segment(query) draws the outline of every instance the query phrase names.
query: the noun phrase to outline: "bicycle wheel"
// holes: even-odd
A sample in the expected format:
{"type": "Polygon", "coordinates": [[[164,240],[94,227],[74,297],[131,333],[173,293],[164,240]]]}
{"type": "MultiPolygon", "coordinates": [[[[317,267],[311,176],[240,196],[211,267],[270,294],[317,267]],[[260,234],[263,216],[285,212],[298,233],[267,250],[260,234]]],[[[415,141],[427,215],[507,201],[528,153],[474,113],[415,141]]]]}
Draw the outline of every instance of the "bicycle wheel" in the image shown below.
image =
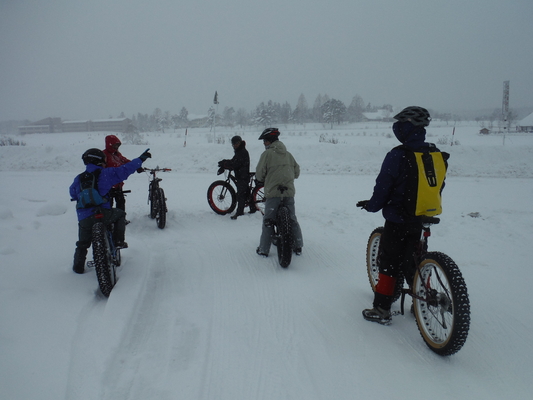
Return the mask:
{"type": "Polygon", "coordinates": [[[461,349],[467,339],[470,323],[470,305],[466,285],[459,269],[453,260],[445,254],[438,252],[429,252],[424,257],[414,278],[413,285],[413,306],[418,328],[425,342],[431,350],[440,355],[452,355],[461,349]]]}
{"type": "Polygon", "coordinates": [[[150,188],[149,200],[150,204],[150,217],[151,219],[155,219],[157,214],[157,190],[158,188],[154,186],[156,185],[151,185],[150,188]]]}
{"type": "Polygon", "coordinates": [[[262,215],[264,215],[265,204],[266,200],[264,193],[264,186],[257,186],[253,189],[252,194],[252,200],[254,204],[256,209],[261,212],[262,215]]]}
{"type": "Polygon", "coordinates": [[[166,221],[166,215],[167,211],[166,204],[166,200],[163,189],[162,188],[158,188],[156,192],[157,211],[156,218],[157,225],[159,229],[163,229],[165,227],[166,221]]]}
{"type": "Polygon", "coordinates": [[[111,248],[107,234],[106,226],[101,222],[100,222],[93,225],[92,234],[93,260],[100,289],[105,298],[109,296],[116,282],[116,276],[115,265],[111,253],[111,248]]]}
{"type": "MultiPolygon", "coordinates": [[[[385,227],[379,227],[374,229],[370,235],[368,240],[366,254],[367,274],[373,293],[375,289],[379,280],[380,250],[381,235],[382,235],[385,227]]],[[[402,274],[400,273],[396,280],[396,284],[393,296],[393,302],[399,299],[403,287],[404,279],[402,274]]]]}
{"type": "Polygon", "coordinates": [[[278,237],[277,244],[278,260],[282,268],[287,268],[289,267],[291,261],[293,248],[293,241],[291,225],[291,221],[289,211],[287,207],[281,206],[278,210],[277,215],[277,219],[278,237]]]}
{"type": "Polygon", "coordinates": [[[214,212],[220,215],[224,215],[230,213],[235,209],[237,201],[235,189],[231,185],[225,181],[214,181],[209,187],[207,193],[207,199],[210,206],[214,212]]]}

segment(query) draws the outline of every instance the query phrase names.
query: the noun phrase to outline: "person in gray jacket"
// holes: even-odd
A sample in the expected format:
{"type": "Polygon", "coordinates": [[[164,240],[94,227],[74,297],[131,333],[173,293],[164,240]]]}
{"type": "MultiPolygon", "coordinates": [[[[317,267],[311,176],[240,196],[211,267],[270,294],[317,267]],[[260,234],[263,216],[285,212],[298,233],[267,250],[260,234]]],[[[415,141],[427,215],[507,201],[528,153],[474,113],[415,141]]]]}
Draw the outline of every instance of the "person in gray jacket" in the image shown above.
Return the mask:
{"type": "Polygon", "coordinates": [[[264,182],[264,191],[266,199],[265,208],[265,213],[263,219],[262,232],[259,246],[256,250],[257,254],[261,256],[268,256],[271,245],[271,238],[273,234],[273,227],[265,225],[265,221],[271,219],[275,219],[278,206],[283,202],[289,209],[292,222],[292,230],[294,238],[294,254],[301,255],[303,245],[302,232],[296,217],[294,200],[295,192],[294,179],[298,179],[300,172],[300,168],[291,153],[287,151],[286,147],[282,142],[278,140],[280,133],[277,128],[266,128],[260,136],[258,140],[263,140],[265,146],[265,150],[262,154],[256,168],[256,177],[257,181],[264,182]]]}

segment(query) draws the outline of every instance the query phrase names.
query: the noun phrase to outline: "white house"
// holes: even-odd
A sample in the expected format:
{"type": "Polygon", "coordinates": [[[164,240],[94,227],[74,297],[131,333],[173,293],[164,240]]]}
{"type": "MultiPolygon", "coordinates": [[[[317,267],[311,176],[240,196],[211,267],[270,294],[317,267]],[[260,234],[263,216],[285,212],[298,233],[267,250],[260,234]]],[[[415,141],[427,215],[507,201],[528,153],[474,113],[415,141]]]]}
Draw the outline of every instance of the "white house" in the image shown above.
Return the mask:
{"type": "Polygon", "coordinates": [[[533,111],[532,113],[525,117],[525,118],[518,122],[516,127],[517,131],[526,132],[533,132],[533,111]]]}

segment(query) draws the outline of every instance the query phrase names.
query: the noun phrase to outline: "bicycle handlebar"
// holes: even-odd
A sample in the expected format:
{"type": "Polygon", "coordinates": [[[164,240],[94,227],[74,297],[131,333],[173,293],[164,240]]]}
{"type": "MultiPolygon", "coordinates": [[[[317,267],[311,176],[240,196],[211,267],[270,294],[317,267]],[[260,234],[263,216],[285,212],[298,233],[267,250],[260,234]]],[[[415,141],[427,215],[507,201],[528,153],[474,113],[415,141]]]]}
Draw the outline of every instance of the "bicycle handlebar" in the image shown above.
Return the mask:
{"type": "Polygon", "coordinates": [[[154,169],[142,168],[144,172],[167,172],[173,170],[169,168],[160,168],[158,167],[154,169]]]}

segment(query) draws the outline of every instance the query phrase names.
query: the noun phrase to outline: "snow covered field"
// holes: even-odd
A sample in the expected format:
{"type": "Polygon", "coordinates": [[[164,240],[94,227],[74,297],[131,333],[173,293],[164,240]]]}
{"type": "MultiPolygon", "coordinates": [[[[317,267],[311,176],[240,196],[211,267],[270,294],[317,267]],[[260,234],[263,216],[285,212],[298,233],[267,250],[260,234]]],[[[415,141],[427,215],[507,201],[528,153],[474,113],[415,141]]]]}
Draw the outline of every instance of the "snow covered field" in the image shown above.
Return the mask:
{"type": "Polygon", "coordinates": [[[280,269],[274,253],[266,260],[255,255],[261,228],[261,215],[246,215],[235,221],[212,212],[206,201],[207,186],[216,179],[217,161],[234,154],[228,139],[236,133],[244,137],[254,167],[264,147],[257,139],[261,129],[216,129],[220,143],[213,143],[213,131],[197,129],[188,131],[186,148],[184,131],[143,134],[144,145],[123,144],[121,152],[132,159],[149,147],[153,156],[145,165],[173,168],[172,172],[161,174],[169,211],[166,229],[160,231],[148,216],[146,174],[133,174],[126,183],[128,220],[127,240],[131,248],[123,251],[119,280],[108,300],[98,295],[95,272],[77,275],[71,271],[77,228],[74,205],[69,201],[68,188],[76,174],[83,170],[81,155],[88,147],[103,147],[105,133],[62,133],[19,137],[27,146],[0,147],[0,333],[0,398],[8,400],[49,399],[189,399],[193,400],[312,399],[531,399],[533,354],[533,317],[529,308],[532,270],[530,248],[533,236],[533,136],[480,136],[478,124],[458,123],[451,147],[452,127],[435,121],[428,129],[429,139],[451,155],[440,225],[433,227],[430,248],[449,254],[461,268],[469,290],[472,320],[469,337],[462,351],[451,357],[438,357],[425,346],[412,315],[396,316],[389,328],[362,320],[361,310],[371,305],[373,298],[365,271],[365,245],[372,229],[383,224],[383,217],[354,208],[357,200],[368,199],[385,153],[397,144],[388,124],[365,123],[325,129],[321,126],[280,126],[282,140],[301,165],[302,175],[296,182],[296,206],[305,241],[302,257],[295,257],[288,270],[280,269]]]}

